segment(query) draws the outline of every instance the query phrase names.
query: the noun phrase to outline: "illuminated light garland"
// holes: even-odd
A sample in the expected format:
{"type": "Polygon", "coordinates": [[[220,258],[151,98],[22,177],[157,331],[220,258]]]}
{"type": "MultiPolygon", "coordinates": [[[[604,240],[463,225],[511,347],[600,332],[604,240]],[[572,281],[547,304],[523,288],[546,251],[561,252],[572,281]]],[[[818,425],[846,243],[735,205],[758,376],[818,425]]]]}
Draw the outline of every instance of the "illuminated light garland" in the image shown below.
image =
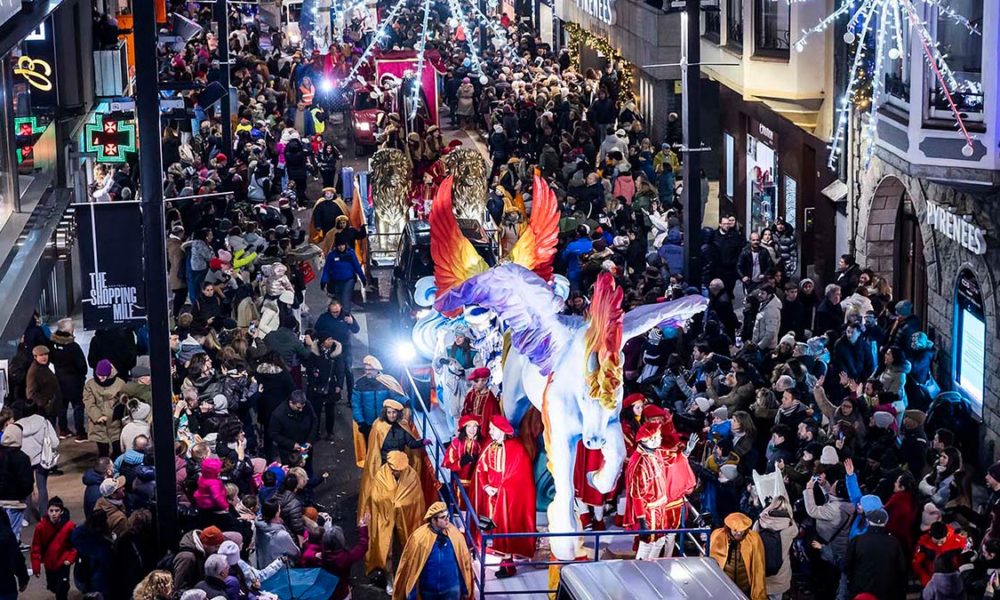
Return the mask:
{"type": "Polygon", "coordinates": [[[473,66],[474,72],[482,76],[484,75],[478,49],[475,40],[475,35],[473,31],[469,26],[469,20],[460,5],[459,0],[448,0],[450,9],[459,26],[463,27],[465,31],[466,43],[468,47],[471,61],[473,66]]]}
{"type": "MultiPolygon", "coordinates": [[[[966,142],[962,150],[963,157],[971,157],[974,153],[974,143],[951,93],[960,86],[938,44],[931,36],[927,23],[919,18],[917,5],[936,11],[938,15],[966,28],[970,35],[982,35],[976,25],[941,0],[841,0],[839,7],[810,28],[802,30],[800,38],[792,45],[797,52],[803,52],[808,39],[815,34],[824,32],[842,16],[850,16],[843,42],[854,45],[850,79],[845,93],[836,106],[837,121],[833,139],[827,148],[831,151],[827,166],[833,168],[842,154],[852,102],[856,109],[869,111],[869,120],[863,127],[863,138],[867,146],[865,150],[865,167],[869,164],[875,149],[879,112],[876,105],[884,90],[885,60],[904,60],[907,54],[903,39],[903,27],[907,25],[920,41],[926,62],[937,79],[955,121],[966,142]],[[873,67],[865,68],[864,63],[868,57],[869,31],[874,28],[875,35],[873,67]],[[890,30],[892,34],[891,48],[887,47],[890,30]],[[871,85],[871,97],[863,92],[871,85]],[[854,32],[860,28],[860,35],[854,32]]],[[[789,4],[803,2],[808,0],[785,0],[789,4]]]]}
{"type": "Polygon", "coordinates": [[[398,0],[386,16],[384,23],[380,25],[375,33],[371,42],[358,59],[348,74],[342,81],[342,85],[345,87],[351,83],[357,76],[358,71],[363,64],[366,64],[368,59],[375,48],[380,42],[388,38],[385,28],[389,26],[394,22],[395,18],[405,5],[407,0],[398,0]]]}
{"type": "Polygon", "coordinates": [[[580,48],[584,45],[604,55],[616,69],[619,63],[624,63],[625,67],[619,73],[621,85],[619,87],[619,100],[623,102],[630,100],[633,93],[634,77],[631,65],[615,47],[604,37],[591,33],[575,23],[564,23],[564,29],[569,35],[569,50],[571,63],[579,72],[580,66],[580,48]]]}

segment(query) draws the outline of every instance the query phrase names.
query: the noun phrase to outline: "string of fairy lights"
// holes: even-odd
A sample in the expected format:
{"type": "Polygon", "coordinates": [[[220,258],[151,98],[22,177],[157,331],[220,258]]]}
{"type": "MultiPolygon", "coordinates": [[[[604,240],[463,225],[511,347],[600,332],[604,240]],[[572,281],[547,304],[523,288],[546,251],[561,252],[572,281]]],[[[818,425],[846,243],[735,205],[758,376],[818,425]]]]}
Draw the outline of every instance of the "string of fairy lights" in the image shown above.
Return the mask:
{"type": "MultiPolygon", "coordinates": [[[[974,141],[967,129],[962,115],[954,99],[954,93],[959,90],[960,84],[948,63],[948,57],[930,31],[929,23],[920,15],[930,12],[937,13],[939,24],[943,18],[965,28],[969,35],[982,35],[978,25],[942,0],[841,0],[837,8],[811,28],[804,29],[792,48],[801,53],[812,36],[826,32],[839,18],[850,16],[843,41],[851,46],[850,52],[853,56],[850,78],[845,92],[836,105],[836,126],[830,146],[829,166],[833,168],[842,156],[851,109],[868,111],[868,119],[862,128],[865,166],[869,164],[874,153],[879,117],[878,104],[883,98],[887,63],[908,59],[904,28],[908,28],[912,38],[918,42],[925,62],[937,81],[958,129],[966,140],[961,152],[966,158],[974,155],[974,141]]],[[[790,4],[808,0],[786,0],[790,4]]]]}
{"type": "Polygon", "coordinates": [[[431,0],[423,0],[423,16],[421,34],[420,40],[416,42],[417,58],[416,77],[412,85],[412,98],[411,96],[412,108],[409,115],[411,123],[415,120],[419,108],[426,55],[425,56],[427,42],[429,33],[429,20],[431,8],[431,0]]]}

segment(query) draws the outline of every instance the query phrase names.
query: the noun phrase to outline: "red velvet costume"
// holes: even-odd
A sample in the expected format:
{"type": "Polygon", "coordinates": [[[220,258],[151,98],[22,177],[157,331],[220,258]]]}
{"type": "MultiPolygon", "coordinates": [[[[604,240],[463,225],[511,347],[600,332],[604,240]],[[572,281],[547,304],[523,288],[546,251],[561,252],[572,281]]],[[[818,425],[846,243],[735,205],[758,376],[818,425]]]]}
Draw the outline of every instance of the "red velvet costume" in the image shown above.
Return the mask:
{"type": "MultiPolygon", "coordinates": [[[[685,456],[681,453],[679,445],[663,446],[652,451],[640,444],[629,460],[625,475],[626,499],[624,526],[628,529],[635,530],[640,528],[639,519],[645,519],[646,529],[671,529],[680,527],[684,496],[695,487],[696,480],[685,456]]],[[[646,422],[640,430],[637,438],[640,442],[651,437],[657,432],[656,424],[646,422]]]]}
{"type": "MultiPolygon", "coordinates": [[[[481,455],[475,471],[474,481],[479,515],[491,518],[497,526],[489,533],[536,532],[536,495],[532,463],[520,441],[512,438],[513,428],[502,415],[496,415],[491,423],[506,433],[505,441],[489,443],[481,455]],[[497,493],[491,496],[486,493],[486,486],[497,488],[497,493]]],[[[494,539],[493,550],[499,553],[530,557],[534,555],[536,539],[525,537],[521,538],[494,539]]]]}
{"type": "MultiPolygon", "coordinates": [[[[477,435],[475,439],[466,437],[463,434],[466,425],[471,422],[479,423],[478,418],[470,415],[461,418],[459,425],[459,435],[452,439],[446,451],[442,466],[456,473],[471,502],[475,505],[476,499],[476,492],[474,487],[472,486],[478,459],[482,453],[484,445],[482,435],[477,435]],[[467,455],[472,457],[472,462],[466,461],[466,464],[462,464],[462,457],[467,455]]],[[[456,492],[456,498],[460,497],[456,492]]]]}
{"type": "Polygon", "coordinates": [[[493,420],[494,415],[502,415],[500,404],[495,394],[487,388],[478,391],[474,388],[469,390],[466,395],[463,404],[461,415],[474,415],[486,428],[493,420]]]}

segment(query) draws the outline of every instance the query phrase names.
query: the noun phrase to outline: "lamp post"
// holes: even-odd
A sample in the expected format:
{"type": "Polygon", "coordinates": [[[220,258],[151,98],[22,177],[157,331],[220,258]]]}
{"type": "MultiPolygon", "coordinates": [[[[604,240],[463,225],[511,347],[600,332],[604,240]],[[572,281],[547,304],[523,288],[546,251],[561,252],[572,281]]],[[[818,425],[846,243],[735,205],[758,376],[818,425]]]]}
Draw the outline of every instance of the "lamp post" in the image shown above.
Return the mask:
{"type": "Polygon", "coordinates": [[[174,547],[178,540],[176,486],[176,475],[174,467],[174,437],[169,338],[167,272],[164,235],[163,172],[161,155],[156,26],[154,0],[137,0],[133,3],[136,58],[136,113],[141,147],[139,153],[140,184],[143,225],[144,260],[146,273],[146,299],[151,379],[154,455],[156,467],[156,515],[159,545],[161,552],[174,547]]]}
{"type": "Polygon", "coordinates": [[[700,123],[700,99],[701,95],[700,76],[700,0],[687,0],[686,8],[682,18],[682,49],[681,67],[682,85],[682,128],[685,151],[682,165],[684,219],[685,223],[684,264],[687,280],[697,287],[700,283],[700,235],[703,217],[703,204],[700,173],[701,169],[700,155],[702,143],[700,123]]]}

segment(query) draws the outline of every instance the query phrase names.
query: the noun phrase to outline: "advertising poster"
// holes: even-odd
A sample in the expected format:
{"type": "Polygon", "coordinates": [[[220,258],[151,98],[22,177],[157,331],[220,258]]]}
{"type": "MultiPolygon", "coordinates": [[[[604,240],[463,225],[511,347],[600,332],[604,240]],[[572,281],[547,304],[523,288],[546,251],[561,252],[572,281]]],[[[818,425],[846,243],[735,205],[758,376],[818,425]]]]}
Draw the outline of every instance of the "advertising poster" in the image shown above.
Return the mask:
{"type": "Polygon", "coordinates": [[[89,330],[142,325],[146,319],[141,208],[138,202],[75,204],[80,256],[84,327],[89,330]]]}

